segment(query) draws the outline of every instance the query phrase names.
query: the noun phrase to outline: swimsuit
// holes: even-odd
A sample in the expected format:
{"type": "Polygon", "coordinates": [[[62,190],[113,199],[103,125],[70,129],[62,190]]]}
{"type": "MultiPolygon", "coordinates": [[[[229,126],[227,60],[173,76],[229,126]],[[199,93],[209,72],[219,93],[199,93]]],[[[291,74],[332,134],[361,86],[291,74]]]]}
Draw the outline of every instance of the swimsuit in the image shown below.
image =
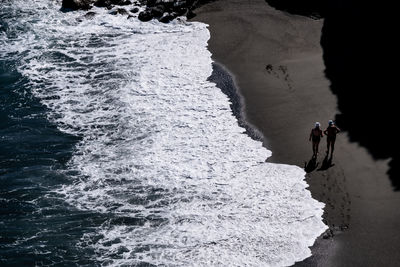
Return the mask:
{"type": "Polygon", "coordinates": [[[315,142],[319,142],[321,138],[319,137],[321,136],[317,136],[313,135],[312,137],[312,141],[315,142]]]}

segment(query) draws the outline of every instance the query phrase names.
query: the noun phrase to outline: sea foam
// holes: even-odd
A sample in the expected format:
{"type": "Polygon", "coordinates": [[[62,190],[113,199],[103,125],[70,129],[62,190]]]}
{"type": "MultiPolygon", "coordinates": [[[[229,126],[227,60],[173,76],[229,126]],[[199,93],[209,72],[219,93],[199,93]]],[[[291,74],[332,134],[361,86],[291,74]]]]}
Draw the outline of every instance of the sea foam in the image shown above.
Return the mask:
{"type": "Polygon", "coordinates": [[[107,219],[90,231],[84,231],[77,246],[94,249],[93,260],[101,264],[118,266],[144,263],[172,266],[277,266],[290,265],[311,255],[309,247],[326,228],[322,222],[323,204],[313,199],[307,188],[304,171],[300,167],[264,162],[271,154],[261,143],[250,138],[238,124],[229,107],[229,99],[208,78],[212,72],[212,60],[206,44],[211,36],[205,23],[186,22],[183,18],[166,25],[155,21],[143,23],[136,19],[109,15],[104,9],[93,9],[98,14],[91,20],[83,18],[83,12],[60,13],[58,3],[41,0],[30,3],[15,1],[21,12],[18,19],[29,31],[2,44],[1,53],[18,54],[22,63],[18,70],[30,80],[30,89],[49,110],[48,118],[62,131],[81,138],[66,169],[71,182],[54,189],[60,198],[78,209],[104,214],[107,219]]]}

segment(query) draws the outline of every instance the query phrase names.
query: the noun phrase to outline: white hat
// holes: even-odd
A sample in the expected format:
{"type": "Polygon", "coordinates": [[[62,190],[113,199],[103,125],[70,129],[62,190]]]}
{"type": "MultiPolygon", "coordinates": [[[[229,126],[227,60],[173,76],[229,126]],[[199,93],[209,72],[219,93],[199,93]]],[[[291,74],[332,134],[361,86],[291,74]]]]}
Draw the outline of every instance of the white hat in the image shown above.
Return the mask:
{"type": "Polygon", "coordinates": [[[320,123],[318,122],[316,122],[315,125],[316,127],[320,127],[320,123]]]}

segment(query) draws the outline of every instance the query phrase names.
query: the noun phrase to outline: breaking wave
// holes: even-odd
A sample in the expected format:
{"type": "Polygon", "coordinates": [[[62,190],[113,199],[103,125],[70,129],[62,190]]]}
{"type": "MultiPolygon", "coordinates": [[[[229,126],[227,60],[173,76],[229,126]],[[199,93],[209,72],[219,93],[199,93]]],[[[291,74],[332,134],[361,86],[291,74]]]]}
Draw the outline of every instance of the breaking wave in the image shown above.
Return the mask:
{"type": "Polygon", "coordinates": [[[0,33],[0,51],[3,56],[18,57],[19,63],[18,71],[29,80],[28,89],[49,109],[48,118],[61,131],[80,138],[64,171],[70,182],[58,185],[50,190],[67,205],[77,209],[105,215],[103,221],[96,220],[89,231],[82,232],[81,239],[75,244],[84,254],[87,247],[94,253],[89,257],[99,264],[116,266],[142,264],[177,266],[275,266],[290,265],[311,255],[309,247],[326,228],[321,219],[324,205],[313,199],[304,180],[305,174],[299,167],[265,162],[271,154],[260,142],[250,138],[238,124],[229,106],[229,100],[214,83],[207,80],[212,72],[211,54],[207,49],[207,42],[210,36],[206,23],[186,22],[183,18],[166,25],[155,21],[143,23],[136,19],[109,15],[107,10],[93,9],[98,14],[87,20],[82,12],[61,13],[58,2],[41,0],[32,2],[20,1],[6,2],[2,8],[9,11],[8,30],[0,33]]]}

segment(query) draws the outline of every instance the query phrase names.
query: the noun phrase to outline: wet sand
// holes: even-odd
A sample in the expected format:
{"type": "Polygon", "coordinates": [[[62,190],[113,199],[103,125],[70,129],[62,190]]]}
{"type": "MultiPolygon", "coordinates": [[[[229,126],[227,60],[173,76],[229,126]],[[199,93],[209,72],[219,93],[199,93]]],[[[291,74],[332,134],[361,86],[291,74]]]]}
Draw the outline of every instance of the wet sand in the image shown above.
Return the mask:
{"type": "Polygon", "coordinates": [[[264,145],[273,152],[270,162],[292,164],[307,168],[308,173],[306,177],[313,197],[326,204],[324,219],[330,230],[318,239],[312,249],[313,256],[295,265],[302,266],[397,266],[400,262],[400,254],[398,250],[400,246],[400,193],[394,192],[387,174],[388,168],[388,160],[374,160],[366,149],[350,141],[346,132],[341,133],[337,139],[335,152],[332,161],[324,160],[326,145],[324,138],[320,145],[320,154],[315,165],[311,162],[312,150],[307,138],[315,121],[320,121],[324,130],[329,119],[334,119],[337,112],[337,100],[330,90],[330,82],[324,75],[325,68],[320,43],[323,21],[285,13],[274,9],[262,0],[245,1],[241,0],[219,0],[196,9],[197,16],[193,19],[209,24],[211,35],[209,47],[215,61],[225,66],[233,75],[244,101],[243,113],[247,120],[264,134],[264,145]]]}

